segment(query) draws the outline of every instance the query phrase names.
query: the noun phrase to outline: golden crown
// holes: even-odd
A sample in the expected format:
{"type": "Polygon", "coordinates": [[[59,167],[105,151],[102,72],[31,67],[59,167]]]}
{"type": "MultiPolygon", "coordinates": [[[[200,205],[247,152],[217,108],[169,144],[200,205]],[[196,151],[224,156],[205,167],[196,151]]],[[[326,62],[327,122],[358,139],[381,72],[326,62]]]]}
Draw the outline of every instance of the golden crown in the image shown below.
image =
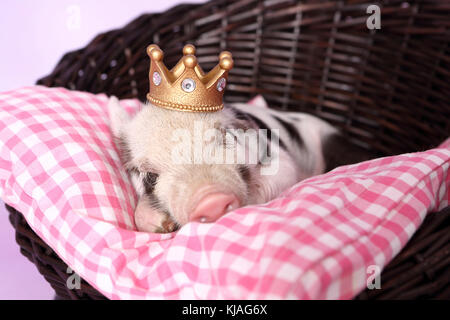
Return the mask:
{"type": "Polygon", "coordinates": [[[227,51],[222,52],[219,57],[219,64],[206,75],[198,63],[195,55],[195,47],[190,44],[184,46],[183,51],[184,55],[176,65],[169,71],[163,62],[163,52],[157,45],[153,44],[147,47],[147,53],[151,60],[149,73],[150,87],[150,91],[147,95],[147,99],[153,104],[164,108],[181,111],[196,112],[213,112],[223,109],[223,103],[222,99],[227,80],[228,72],[233,66],[233,62],[231,53],[227,51]]]}

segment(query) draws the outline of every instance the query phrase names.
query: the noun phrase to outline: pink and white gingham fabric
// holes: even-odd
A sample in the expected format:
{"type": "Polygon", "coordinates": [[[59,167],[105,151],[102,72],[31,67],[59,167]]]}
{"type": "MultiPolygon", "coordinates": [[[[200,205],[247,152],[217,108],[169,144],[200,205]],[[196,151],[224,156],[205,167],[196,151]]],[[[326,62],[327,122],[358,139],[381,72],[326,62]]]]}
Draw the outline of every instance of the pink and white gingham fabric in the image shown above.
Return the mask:
{"type": "MultiPolygon", "coordinates": [[[[367,268],[373,264],[382,268],[400,251],[421,223],[428,212],[439,210],[449,205],[450,189],[450,141],[429,151],[384,158],[339,168],[327,174],[314,177],[297,184],[267,204],[242,208],[229,213],[214,224],[190,223],[173,234],[153,234],[137,232],[133,221],[133,209],[136,203],[136,197],[128,177],[121,165],[109,131],[105,96],[37,86],[24,88],[0,94],[0,194],[2,199],[24,214],[29,224],[57,253],[72,269],[109,298],[120,299],[153,298],[190,299],[268,299],[272,298],[313,299],[349,299],[366,287],[367,268]]],[[[137,100],[121,101],[132,113],[141,106],[137,100]]]]}

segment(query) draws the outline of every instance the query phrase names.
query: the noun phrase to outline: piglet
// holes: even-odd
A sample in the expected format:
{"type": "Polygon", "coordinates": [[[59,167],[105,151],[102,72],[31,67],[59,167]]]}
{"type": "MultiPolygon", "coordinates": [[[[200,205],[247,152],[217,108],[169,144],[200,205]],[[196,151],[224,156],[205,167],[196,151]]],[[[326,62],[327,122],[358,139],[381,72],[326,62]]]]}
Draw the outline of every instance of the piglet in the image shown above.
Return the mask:
{"type": "Polygon", "coordinates": [[[108,105],[111,129],[116,141],[117,148],[139,198],[135,213],[135,222],[138,230],[149,232],[171,232],[190,222],[213,223],[230,211],[247,205],[264,203],[277,197],[280,193],[303,179],[326,172],[340,165],[358,162],[372,157],[369,153],[347,142],[338,130],[323,120],[305,113],[277,111],[268,107],[264,99],[259,95],[251,104],[238,103],[226,105],[221,111],[206,113],[194,113],[169,110],[148,103],[134,116],[130,117],[115,97],[111,97],[108,105]]]}

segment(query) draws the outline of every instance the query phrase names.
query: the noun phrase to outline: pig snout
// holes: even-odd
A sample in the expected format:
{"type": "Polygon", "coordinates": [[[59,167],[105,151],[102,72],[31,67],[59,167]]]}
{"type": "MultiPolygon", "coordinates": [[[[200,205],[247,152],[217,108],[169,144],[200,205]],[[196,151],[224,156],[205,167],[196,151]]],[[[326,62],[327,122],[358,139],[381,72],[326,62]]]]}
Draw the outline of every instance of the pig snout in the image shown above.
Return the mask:
{"type": "Polygon", "coordinates": [[[192,211],[189,216],[189,222],[213,223],[226,213],[239,207],[240,206],[240,202],[238,198],[235,194],[231,193],[217,192],[212,192],[207,194],[200,197],[192,211]]]}

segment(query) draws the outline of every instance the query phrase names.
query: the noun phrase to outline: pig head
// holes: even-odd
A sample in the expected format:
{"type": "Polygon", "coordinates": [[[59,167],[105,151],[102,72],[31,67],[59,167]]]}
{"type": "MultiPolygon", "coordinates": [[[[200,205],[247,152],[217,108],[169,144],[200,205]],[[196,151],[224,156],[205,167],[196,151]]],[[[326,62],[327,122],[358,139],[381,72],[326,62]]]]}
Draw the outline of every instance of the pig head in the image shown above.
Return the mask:
{"type": "MultiPolygon", "coordinates": [[[[209,131],[221,133],[230,128],[246,129],[250,125],[246,122],[236,119],[236,115],[230,110],[226,108],[218,112],[208,113],[196,113],[173,111],[147,104],[132,119],[122,107],[116,97],[111,97],[108,107],[112,132],[116,140],[116,144],[124,165],[128,171],[139,199],[135,212],[135,222],[138,230],[150,232],[170,232],[189,222],[214,222],[229,211],[245,205],[265,202],[277,196],[282,190],[298,181],[298,175],[296,167],[286,152],[281,152],[280,166],[275,176],[263,176],[258,169],[264,165],[259,160],[255,163],[209,163],[203,159],[197,160],[195,152],[183,154],[183,150],[193,150],[198,131],[205,134],[209,131]],[[177,154],[177,148],[182,150],[177,154]]],[[[223,153],[240,147],[235,143],[228,143],[236,137],[225,135],[212,136],[209,132],[209,152],[223,153]]],[[[251,153],[247,147],[237,152],[251,153]]]]}

